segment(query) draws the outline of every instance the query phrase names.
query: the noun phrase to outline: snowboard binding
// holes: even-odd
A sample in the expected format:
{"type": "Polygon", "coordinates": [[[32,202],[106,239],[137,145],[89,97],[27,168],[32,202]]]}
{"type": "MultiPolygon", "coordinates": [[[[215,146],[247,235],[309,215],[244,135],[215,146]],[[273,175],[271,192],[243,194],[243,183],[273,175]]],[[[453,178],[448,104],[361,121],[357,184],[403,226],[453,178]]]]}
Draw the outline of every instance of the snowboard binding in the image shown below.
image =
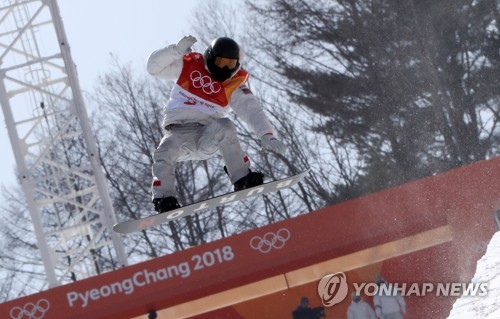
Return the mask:
{"type": "Polygon", "coordinates": [[[250,171],[246,176],[240,179],[234,183],[234,192],[261,185],[264,183],[263,177],[264,179],[264,174],[259,172],[254,172],[250,171]]]}
{"type": "Polygon", "coordinates": [[[154,209],[158,214],[165,213],[165,212],[177,209],[181,207],[176,198],[171,196],[170,197],[166,197],[158,198],[153,199],[154,209]]]}

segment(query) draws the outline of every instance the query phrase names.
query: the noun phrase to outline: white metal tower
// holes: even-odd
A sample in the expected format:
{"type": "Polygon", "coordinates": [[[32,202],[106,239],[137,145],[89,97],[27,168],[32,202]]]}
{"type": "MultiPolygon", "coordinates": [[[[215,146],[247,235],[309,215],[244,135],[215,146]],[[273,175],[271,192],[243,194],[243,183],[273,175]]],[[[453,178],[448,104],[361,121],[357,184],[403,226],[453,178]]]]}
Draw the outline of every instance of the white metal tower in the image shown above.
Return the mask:
{"type": "Polygon", "coordinates": [[[104,175],[101,168],[95,139],[92,133],[73,61],[56,0],[2,0],[0,7],[0,101],[18,169],[18,176],[24,192],[50,287],[91,276],[126,265],[126,258],[121,238],[110,229],[116,220],[104,175]]]}

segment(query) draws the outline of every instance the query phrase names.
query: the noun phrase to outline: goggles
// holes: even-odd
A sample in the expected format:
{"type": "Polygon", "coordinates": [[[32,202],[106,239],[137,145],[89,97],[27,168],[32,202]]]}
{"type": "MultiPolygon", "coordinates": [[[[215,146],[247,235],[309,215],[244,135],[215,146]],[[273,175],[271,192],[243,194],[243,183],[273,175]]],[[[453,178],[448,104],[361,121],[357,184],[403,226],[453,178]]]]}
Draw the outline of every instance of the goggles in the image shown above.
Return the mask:
{"type": "Polygon", "coordinates": [[[238,59],[229,58],[221,57],[216,57],[215,60],[214,64],[218,67],[221,68],[228,67],[228,69],[233,69],[237,66],[238,62],[238,59]]]}

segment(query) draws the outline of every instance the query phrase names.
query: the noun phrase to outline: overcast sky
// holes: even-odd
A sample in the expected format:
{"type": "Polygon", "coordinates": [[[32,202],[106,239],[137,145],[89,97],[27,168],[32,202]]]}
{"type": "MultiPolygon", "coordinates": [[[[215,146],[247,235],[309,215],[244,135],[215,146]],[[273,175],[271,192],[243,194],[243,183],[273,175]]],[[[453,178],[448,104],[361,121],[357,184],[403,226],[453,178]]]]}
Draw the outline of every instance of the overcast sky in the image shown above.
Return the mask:
{"type": "MultiPolygon", "coordinates": [[[[110,53],[117,55],[120,62],[125,63],[131,62],[138,71],[144,70],[147,57],[150,52],[168,43],[176,42],[182,35],[191,34],[189,27],[193,19],[193,11],[198,3],[204,0],[182,0],[178,1],[152,0],[143,0],[139,1],[125,0],[59,0],[58,2],[74,62],[77,66],[80,83],[85,95],[92,91],[99,76],[106,73],[111,69],[111,62],[110,53]]],[[[9,187],[16,183],[14,170],[15,162],[3,115],[0,110],[0,148],[2,152],[0,170],[0,184],[9,187]]]]}

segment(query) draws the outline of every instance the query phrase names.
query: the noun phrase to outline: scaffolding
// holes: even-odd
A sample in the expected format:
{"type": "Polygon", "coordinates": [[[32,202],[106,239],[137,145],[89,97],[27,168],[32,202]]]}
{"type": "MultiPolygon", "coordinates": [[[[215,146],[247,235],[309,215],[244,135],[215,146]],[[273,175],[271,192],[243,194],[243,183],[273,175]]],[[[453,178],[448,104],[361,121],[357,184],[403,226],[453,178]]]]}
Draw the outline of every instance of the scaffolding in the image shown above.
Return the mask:
{"type": "Polygon", "coordinates": [[[93,136],[75,68],[56,0],[8,0],[0,3],[0,101],[17,167],[17,175],[24,193],[50,287],[89,277],[124,266],[127,262],[121,238],[111,230],[116,221],[105,177],[102,171],[96,142],[93,136]]]}

